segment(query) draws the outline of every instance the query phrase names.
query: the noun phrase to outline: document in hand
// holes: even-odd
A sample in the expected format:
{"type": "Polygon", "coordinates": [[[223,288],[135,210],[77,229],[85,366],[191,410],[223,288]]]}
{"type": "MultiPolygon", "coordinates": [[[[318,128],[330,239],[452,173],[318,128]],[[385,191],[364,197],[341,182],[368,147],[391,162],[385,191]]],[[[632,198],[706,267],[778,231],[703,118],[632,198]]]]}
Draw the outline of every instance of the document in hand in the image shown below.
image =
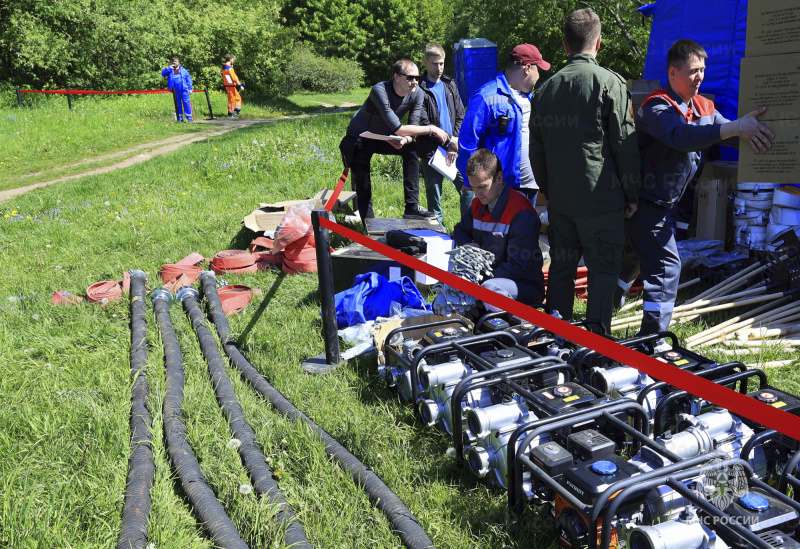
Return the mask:
{"type": "Polygon", "coordinates": [[[438,147],[436,152],[434,153],[429,162],[429,165],[435,169],[444,176],[453,181],[457,177],[458,171],[454,162],[448,166],[446,162],[446,152],[442,147],[438,147]]]}
{"type": "Polygon", "coordinates": [[[400,136],[392,135],[386,136],[388,135],[377,134],[367,131],[360,133],[360,137],[379,140],[390,141],[394,141],[399,142],[403,140],[404,138],[400,136]]]}

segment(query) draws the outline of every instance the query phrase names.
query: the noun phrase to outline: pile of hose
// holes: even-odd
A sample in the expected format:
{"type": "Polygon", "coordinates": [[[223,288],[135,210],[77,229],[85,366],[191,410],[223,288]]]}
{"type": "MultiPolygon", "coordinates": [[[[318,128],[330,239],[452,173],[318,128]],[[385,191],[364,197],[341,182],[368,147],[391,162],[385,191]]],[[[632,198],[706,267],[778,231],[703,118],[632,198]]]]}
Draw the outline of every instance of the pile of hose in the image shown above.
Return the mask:
{"type": "Polygon", "coordinates": [[[274,252],[272,249],[274,245],[274,241],[265,237],[258,237],[252,241],[248,248],[248,250],[256,256],[259,261],[263,261],[275,265],[282,265],[284,257],[283,251],[274,252]]]}
{"type": "Polygon", "coordinates": [[[196,300],[198,293],[193,287],[185,287],[178,292],[178,297],[195,331],[208,366],[209,373],[219,404],[235,438],[241,442],[238,450],[244,464],[252,479],[256,493],[260,496],[266,496],[271,504],[277,506],[276,518],[278,523],[286,527],[285,544],[297,549],[307,549],[311,548],[302,526],[297,520],[273,475],[264,455],[257,444],[255,432],[247,421],[225,368],[224,360],[210,330],[205,323],[205,318],[196,300]]]}
{"type": "Polygon", "coordinates": [[[215,254],[211,261],[211,269],[218,274],[228,273],[235,274],[251,274],[263,269],[267,266],[259,265],[257,256],[247,251],[241,250],[225,250],[215,254]]]}
{"type": "Polygon", "coordinates": [[[130,288],[130,276],[127,271],[123,273],[123,280],[107,281],[101,281],[93,284],[87,288],[87,298],[89,302],[98,304],[105,306],[118,299],[122,299],[123,295],[128,293],[130,288]]]}
{"type": "Polygon", "coordinates": [[[185,494],[209,533],[214,544],[227,549],[247,549],[247,545],[241,537],[212,490],[208,486],[187,439],[187,429],[183,419],[183,405],[184,372],[180,346],[173,328],[169,311],[172,301],[172,295],[166,290],[157,290],[151,293],[151,298],[160,330],[164,349],[166,368],[166,388],[163,409],[163,420],[168,453],[185,494]]]}
{"type": "Polygon", "coordinates": [[[252,299],[254,291],[249,287],[245,285],[230,285],[219,289],[218,292],[222,305],[223,310],[226,315],[236,314],[242,310],[249,304],[252,299]]]}
{"type": "Polygon", "coordinates": [[[162,269],[158,272],[163,282],[168,283],[179,278],[184,274],[191,284],[196,281],[203,268],[198,265],[207,259],[199,253],[192,253],[187,256],[175,264],[166,264],[162,265],[162,269]]]}
{"type": "Polygon", "coordinates": [[[145,291],[146,293],[146,274],[140,270],[134,270],[130,273],[131,305],[131,345],[130,356],[132,383],[130,426],[131,430],[131,450],[120,532],[117,545],[118,549],[146,549],[148,542],[148,523],[151,504],[150,490],[154,482],[155,466],[152,444],[152,417],[147,404],[149,393],[149,386],[146,375],[146,365],[148,350],[145,291]]]}
{"type": "Polygon", "coordinates": [[[330,435],[310,419],[287,399],[256,370],[243,354],[230,333],[230,328],[217,292],[214,273],[205,270],[200,276],[201,288],[206,300],[209,313],[225,353],[231,362],[256,391],[266,398],[281,413],[293,421],[303,420],[325,445],[326,452],[351,474],[355,484],[363,488],[374,505],[383,512],[405,546],[410,549],[432,549],[434,545],[414,515],[380,478],[330,435]]]}

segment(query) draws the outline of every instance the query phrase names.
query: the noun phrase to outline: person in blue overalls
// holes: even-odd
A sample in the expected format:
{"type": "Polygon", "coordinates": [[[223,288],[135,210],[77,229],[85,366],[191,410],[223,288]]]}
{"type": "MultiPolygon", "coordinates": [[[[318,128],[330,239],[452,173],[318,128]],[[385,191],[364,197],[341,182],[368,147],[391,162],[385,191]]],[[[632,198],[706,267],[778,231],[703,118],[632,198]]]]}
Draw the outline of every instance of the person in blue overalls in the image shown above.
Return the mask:
{"type": "Polygon", "coordinates": [[[187,122],[193,122],[193,116],[190,98],[193,88],[192,79],[187,69],[181,66],[178,57],[173,57],[171,65],[161,71],[161,74],[168,79],[168,89],[173,90],[176,95],[176,101],[177,117],[178,121],[183,121],[184,113],[187,122]]]}

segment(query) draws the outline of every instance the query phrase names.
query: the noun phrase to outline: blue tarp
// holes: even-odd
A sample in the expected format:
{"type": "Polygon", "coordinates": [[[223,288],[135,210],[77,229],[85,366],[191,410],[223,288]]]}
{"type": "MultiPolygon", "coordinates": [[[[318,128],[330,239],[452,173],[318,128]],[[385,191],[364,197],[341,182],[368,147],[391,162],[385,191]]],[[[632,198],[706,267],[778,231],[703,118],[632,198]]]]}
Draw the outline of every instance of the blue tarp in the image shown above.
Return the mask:
{"type": "Polygon", "coordinates": [[[707,53],[705,77],[700,89],[703,94],[713,94],[717,109],[722,115],[731,120],[738,118],[738,95],[740,75],[740,60],[745,54],[746,25],[747,21],[747,0],[659,0],[653,4],[639,8],[640,13],[653,18],[643,76],[647,80],[659,80],[663,86],[666,82],[666,57],[670,45],[680,38],[689,38],[701,44],[707,53]]]}

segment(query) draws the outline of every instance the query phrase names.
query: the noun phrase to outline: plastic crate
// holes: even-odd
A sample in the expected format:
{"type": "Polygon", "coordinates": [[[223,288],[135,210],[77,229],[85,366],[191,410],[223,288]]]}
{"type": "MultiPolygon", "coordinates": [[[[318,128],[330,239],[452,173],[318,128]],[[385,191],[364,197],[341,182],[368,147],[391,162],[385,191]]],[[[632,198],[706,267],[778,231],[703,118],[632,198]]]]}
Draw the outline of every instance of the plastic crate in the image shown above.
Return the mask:
{"type": "Polygon", "coordinates": [[[454,45],[454,67],[455,77],[462,100],[466,105],[474,93],[483,85],[493,79],[498,74],[497,53],[497,46],[483,37],[474,39],[463,39],[454,45]]]}

